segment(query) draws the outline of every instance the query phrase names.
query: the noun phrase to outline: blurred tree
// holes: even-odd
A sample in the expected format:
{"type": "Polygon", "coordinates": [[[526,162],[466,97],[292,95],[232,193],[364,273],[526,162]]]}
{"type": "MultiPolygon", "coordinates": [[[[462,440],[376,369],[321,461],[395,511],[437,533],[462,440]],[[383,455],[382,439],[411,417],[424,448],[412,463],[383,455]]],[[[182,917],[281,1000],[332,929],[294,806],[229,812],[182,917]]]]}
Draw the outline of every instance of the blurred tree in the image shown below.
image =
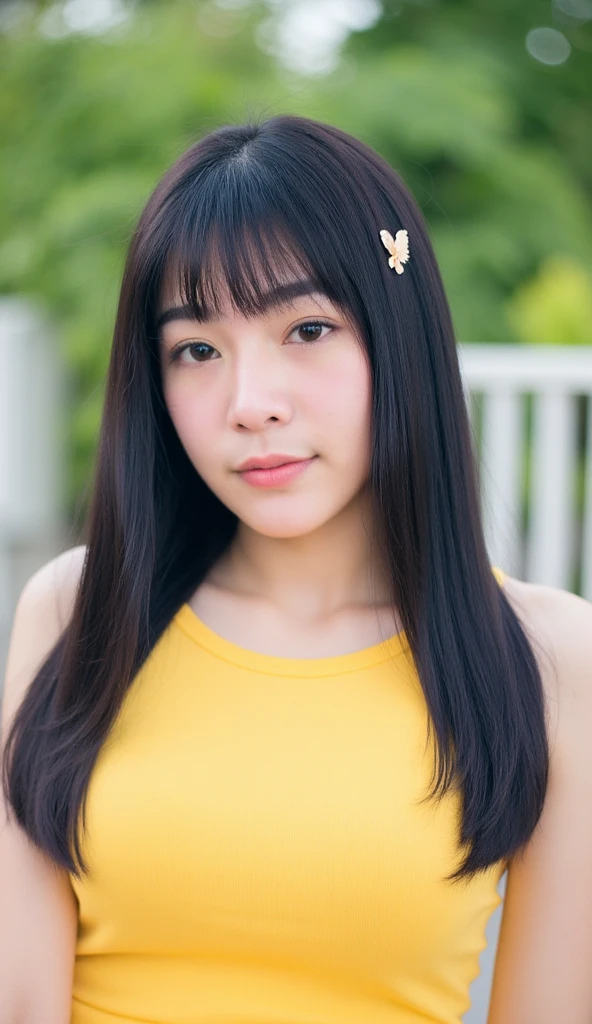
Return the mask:
{"type": "Polygon", "coordinates": [[[325,119],[341,124],[376,147],[405,178],[428,219],[461,341],[524,341],[505,304],[515,289],[534,277],[550,252],[568,257],[590,278],[592,267],[592,114],[589,99],[592,83],[592,0],[563,0],[542,5],[539,0],[524,0],[519,6],[506,0],[493,5],[481,0],[384,0],[382,17],[368,30],[350,35],[340,67],[313,92],[309,108],[325,119]],[[537,46],[527,38],[543,21],[557,25],[574,46],[566,62],[553,66],[533,57],[537,46]],[[583,17],[568,16],[567,8],[583,17]]]}
{"type": "MultiPolygon", "coordinates": [[[[549,256],[562,260],[563,288],[554,287],[554,307],[575,294],[582,311],[575,317],[554,314],[548,321],[545,341],[585,340],[592,252],[589,20],[580,17],[592,0],[560,0],[553,7],[525,0],[519,7],[504,0],[493,7],[483,1],[387,0],[376,26],[351,35],[335,71],[326,75],[300,74],[281,66],[278,27],[287,11],[295,17],[296,5],[288,0],[239,4],[228,0],[137,0],[124,8],[129,15],[107,31],[70,32],[62,15],[82,0],[8,4],[0,2],[0,124],[4,143],[0,166],[0,290],[42,297],[56,320],[71,374],[71,479],[68,500],[73,505],[88,478],[102,404],[103,384],[123,256],[139,210],[161,173],[192,140],[222,123],[292,110],[339,125],[376,147],[403,176],[424,211],[443,273],[460,341],[531,340],[539,327],[530,312],[546,290],[549,256]],[[561,65],[546,64],[532,55],[542,43],[529,39],[544,15],[573,49],[561,65]]],[[[306,28],[295,42],[307,43],[306,28]]],[[[322,18],[322,0],[314,6],[322,18]]]]}
{"type": "Polygon", "coordinates": [[[563,256],[550,256],[542,265],[537,275],[517,290],[507,303],[508,316],[520,338],[534,344],[573,344],[592,345],[592,277],[576,262],[563,256]]]}

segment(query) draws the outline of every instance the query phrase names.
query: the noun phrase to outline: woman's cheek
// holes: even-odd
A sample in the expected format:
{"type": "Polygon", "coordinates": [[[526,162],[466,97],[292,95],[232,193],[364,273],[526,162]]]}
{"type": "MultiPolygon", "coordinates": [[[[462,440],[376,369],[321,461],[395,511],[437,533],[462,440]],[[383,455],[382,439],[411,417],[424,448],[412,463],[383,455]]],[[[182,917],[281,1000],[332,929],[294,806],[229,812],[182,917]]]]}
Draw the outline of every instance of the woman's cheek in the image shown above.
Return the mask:
{"type": "Polygon", "coordinates": [[[173,424],[181,442],[191,458],[197,454],[197,447],[202,448],[206,451],[210,448],[215,430],[216,413],[212,402],[208,402],[208,394],[197,397],[194,390],[189,391],[182,387],[170,386],[164,389],[165,401],[173,424]]]}

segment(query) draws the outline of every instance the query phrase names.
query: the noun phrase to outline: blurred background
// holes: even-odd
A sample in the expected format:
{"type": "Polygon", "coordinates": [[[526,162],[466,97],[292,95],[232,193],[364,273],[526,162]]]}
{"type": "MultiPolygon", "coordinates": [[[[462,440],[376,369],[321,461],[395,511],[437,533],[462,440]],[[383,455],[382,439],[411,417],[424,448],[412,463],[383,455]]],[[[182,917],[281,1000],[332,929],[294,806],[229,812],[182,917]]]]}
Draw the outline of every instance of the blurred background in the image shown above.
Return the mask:
{"type": "MultiPolygon", "coordinates": [[[[452,308],[479,469],[487,539],[492,562],[519,578],[570,589],[592,601],[592,0],[312,0],[0,0],[0,659],[2,679],[14,605],[24,581],[49,558],[76,543],[88,496],[123,259],[137,216],[160,175],[192,141],[222,124],[291,111],[333,123],[375,147],[404,178],[425,215],[452,308]]],[[[492,918],[466,1024],[484,1024],[501,907],[492,918]]]]}

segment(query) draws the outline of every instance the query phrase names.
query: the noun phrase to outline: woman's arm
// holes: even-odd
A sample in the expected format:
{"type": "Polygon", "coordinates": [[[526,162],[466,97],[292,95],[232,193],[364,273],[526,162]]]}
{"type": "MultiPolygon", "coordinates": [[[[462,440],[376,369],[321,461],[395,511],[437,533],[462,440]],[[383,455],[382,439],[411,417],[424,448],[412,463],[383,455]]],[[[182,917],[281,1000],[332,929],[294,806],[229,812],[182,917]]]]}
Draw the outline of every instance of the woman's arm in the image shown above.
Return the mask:
{"type": "Polygon", "coordinates": [[[527,622],[549,648],[556,665],[541,664],[549,712],[551,757],[549,783],[542,817],[521,858],[514,858],[509,866],[488,1020],[488,1024],[592,1024],[592,603],[560,589],[510,581],[507,596],[517,598],[520,608],[527,610],[527,622]]]}
{"type": "MultiPolygon", "coordinates": [[[[77,929],[77,903],[67,873],[50,862],[28,839],[7,808],[0,786],[0,1024],[66,1024],[70,1021],[73,972],[77,929]]],[[[34,675],[66,624],[83,560],[84,547],[69,550],[48,563],[29,580],[22,592],[15,612],[9,647],[2,705],[2,750],[9,725],[34,675]]]]}

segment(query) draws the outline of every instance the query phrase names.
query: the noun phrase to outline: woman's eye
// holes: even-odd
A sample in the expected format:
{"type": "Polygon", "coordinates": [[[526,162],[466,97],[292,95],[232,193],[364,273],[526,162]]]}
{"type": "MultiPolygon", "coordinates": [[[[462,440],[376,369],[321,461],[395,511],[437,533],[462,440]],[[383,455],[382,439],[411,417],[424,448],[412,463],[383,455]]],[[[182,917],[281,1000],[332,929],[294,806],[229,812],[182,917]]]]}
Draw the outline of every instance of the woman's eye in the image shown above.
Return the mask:
{"type": "MultiPolygon", "coordinates": [[[[173,363],[181,360],[182,355],[186,352],[191,354],[184,362],[200,363],[210,361],[208,354],[216,350],[204,342],[188,342],[171,349],[169,360],[173,363]]],[[[321,334],[323,328],[331,329],[333,325],[324,321],[307,321],[294,328],[290,336],[296,333],[300,333],[300,339],[310,344],[325,339],[321,334]]]]}
{"type": "Polygon", "coordinates": [[[323,321],[310,321],[301,324],[296,327],[292,333],[299,332],[303,332],[301,337],[310,343],[321,339],[319,332],[324,327],[330,329],[332,325],[323,321]]]}
{"type": "MultiPolygon", "coordinates": [[[[210,346],[203,342],[190,342],[178,346],[172,349],[170,355],[170,363],[178,362],[185,351],[190,351],[193,357],[197,350],[201,350],[199,354],[203,356],[203,349],[212,351],[214,350],[210,346]]],[[[196,359],[191,358],[191,359],[183,361],[188,362],[203,362],[209,360],[200,358],[196,359]]]]}

